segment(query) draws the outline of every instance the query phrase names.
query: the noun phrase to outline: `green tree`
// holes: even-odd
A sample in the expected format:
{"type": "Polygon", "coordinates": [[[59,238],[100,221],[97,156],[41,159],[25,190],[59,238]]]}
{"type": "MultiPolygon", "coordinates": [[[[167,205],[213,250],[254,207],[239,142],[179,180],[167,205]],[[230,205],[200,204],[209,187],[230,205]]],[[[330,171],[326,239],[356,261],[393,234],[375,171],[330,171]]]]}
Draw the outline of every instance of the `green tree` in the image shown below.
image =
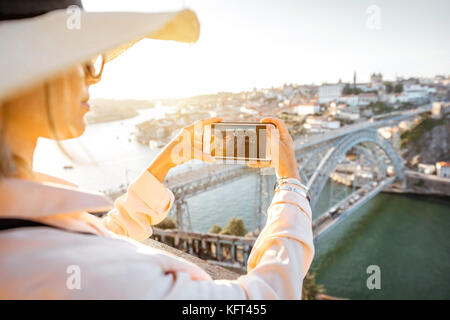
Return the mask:
{"type": "Polygon", "coordinates": [[[242,219],[237,219],[233,217],[228,221],[228,223],[220,232],[220,234],[224,235],[245,236],[246,233],[247,235],[247,229],[246,231],[245,225],[242,219]]]}
{"type": "Polygon", "coordinates": [[[343,91],[343,95],[359,94],[363,91],[361,89],[354,87],[352,87],[348,84],[347,83],[344,87],[343,91]]]}
{"type": "Polygon", "coordinates": [[[389,106],[385,103],[381,101],[376,101],[378,102],[371,102],[367,107],[367,108],[372,110],[374,114],[382,114],[387,113],[392,111],[391,107],[389,106]]]}
{"type": "Polygon", "coordinates": [[[400,93],[403,92],[403,84],[399,83],[397,83],[394,88],[394,92],[396,93],[400,93]]]}
{"type": "Polygon", "coordinates": [[[164,220],[158,224],[154,226],[161,229],[176,229],[177,227],[177,223],[175,219],[171,217],[166,217],[164,220]]]}
{"type": "Polygon", "coordinates": [[[388,93],[389,94],[393,92],[394,89],[392,84],[391,82],[387,82],[385,83],[386,93],[388,93]]]}
{"type": "Polygon", "coordinates": [[[351,94],[351,89],[349,85],[350,84],[346,84],[343,90],[343,95],[347,95],[351,94]]]}
{"type": "Polygon", "coordinates": [[[306,276],[303,281],[302,294],[302,299],[305,300],[315,300],[317,299],[319,294],[325,293],[325,289],[323,285],[317,284],[316,279],[316,274],[314,273],[307,273],[306,276]]]}
{"type": "Polygon", "coordinates": [[[220,234],[219,233],[223,230],[222,229],[219,225],[215,224],[209,229],[208,233],[220,234]]]}

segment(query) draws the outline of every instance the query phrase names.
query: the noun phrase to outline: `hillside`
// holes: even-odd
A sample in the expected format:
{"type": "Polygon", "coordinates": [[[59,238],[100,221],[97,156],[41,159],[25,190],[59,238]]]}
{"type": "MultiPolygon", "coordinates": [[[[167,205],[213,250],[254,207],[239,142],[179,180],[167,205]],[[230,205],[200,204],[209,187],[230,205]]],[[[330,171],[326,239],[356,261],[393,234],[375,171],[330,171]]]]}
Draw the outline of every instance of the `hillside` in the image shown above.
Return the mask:
{"type": "Polygon", "coordinates": [[[401,138],[402,148],[403,152],[402,156],[407,162],[409,166],[415,166],[417,162],[424,163],[433,164],[439,161],[450,161],[450,121],[448,118],[438,119],[434,119],[425,115],[422,121],[412,129],[402,133],[401,138]]]}

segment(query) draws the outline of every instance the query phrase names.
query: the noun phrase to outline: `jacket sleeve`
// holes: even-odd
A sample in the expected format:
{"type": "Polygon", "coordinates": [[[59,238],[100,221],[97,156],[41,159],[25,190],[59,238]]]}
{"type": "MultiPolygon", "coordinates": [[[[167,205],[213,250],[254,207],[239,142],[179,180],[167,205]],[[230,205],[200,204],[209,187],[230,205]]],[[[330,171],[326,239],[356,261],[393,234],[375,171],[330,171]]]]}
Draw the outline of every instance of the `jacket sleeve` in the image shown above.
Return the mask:
{"type": "MultiPolygon", "coordinates": [[[[194,278],[191,274],[203,272],[199,267],[192,265],[190,271],[183,269],[180,259],[171,259],[169,263],[163,264],[159,287],[163,292],[153,292],[153,298],[162,299],[301,299],[303,279],[310,267],[314,254],[314,248],[311,224],[311,210],[308,200],[293,191],[281,190],[276,193],[268,210],[266,223],[255,243],[248,260],[247,274],[240,277],[236,280],[212,280],[207,276],[194,278]]],[[[128,236],[137,240],[141,240],[151,235],[151,225],[159,222],[165,217],[174,200],[173,194],[149,173],[145,172],[131,184],[128,193],[116,200],[116,209],[110,212],[103,222],[108,228],[116,233],[128,236]]],[[[164,262],[163,255],[159,258],[153,256],[154,261],[164,262]]],[[[145,276],[140,274],[138,283],[145,282],[145,276]]],[[[135,276],[130,274],[129,281],[135,276]]]]}
{"type": "Polygon", "coordinates": [[[248,274],[237,279],[246,292],[248,297],[252,299],[265,299],[269,298],[286,299],[300,299],[301,297],[303,279],[308,271],[313,259],[314,251],[311,208],[307,199],[292,191],[281,190],[276,193],[268,210],[268,215],[266,224],[256,241],[248,260],[248,274]]]}
{"type": "Polygon", "coordinates": [[[185,273],[172,270],[176,276],[174,276],[169,291],[163,298],[172,299],[301,299],[303,279],[310,267],[314,254],[313,236],[311,225],[311,209],[308,200],[293,191],[280,190],[274,197],[268,212],[268,218],[265,226],[255,243],[248,260],[248,273],[235,280],[218,280],[214,281],[202,280],[193,280],[185,273]]]}
{"type": "Polygon", "coordinates": [[[151,226],[159,223],[166,217],[174,201],[174,197],[173,193],[155,178],[149,171],[145,170],[130,184],[126,193],[115,200],[115,208],[104,217],[102,222],[104,227],[117,234],[127,236],[135,240],[140,241],[149,238],[152,234],[151,226]]]}

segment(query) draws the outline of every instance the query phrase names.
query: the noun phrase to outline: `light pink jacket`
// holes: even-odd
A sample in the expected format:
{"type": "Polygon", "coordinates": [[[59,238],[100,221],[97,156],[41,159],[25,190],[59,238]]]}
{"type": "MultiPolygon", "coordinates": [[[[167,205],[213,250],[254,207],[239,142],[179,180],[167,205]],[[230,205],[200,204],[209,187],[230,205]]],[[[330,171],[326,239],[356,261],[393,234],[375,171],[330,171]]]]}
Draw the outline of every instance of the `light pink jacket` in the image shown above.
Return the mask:
{"type": "Polygon", "coordinates": [[[174,200],[173,193],[146,170],[130,185],[127,193],[116,200],[114,205],[103,195],[83,191],[64,181],[38,173],[39,181],[35,182],[18,179],[0,179],[0,218],[14,218],[29,219],[75,231],[94,233],[100,236],[83,234],[46,227],[26,227],[0,231],[0,299],[297,299],[301,298],[302,281],[312,262],[314,251],[311,223],[311,210],[308,201],[297,193],[282,190],[276,194],[269,209],[267,222],[255,244],[248,260],[248,273],[235,280],[212,280],[206,272],[194,264],[156,249],[145,246],[138,241],[148,238],[152,233],[151,225],[156,224],[165,218],[174,200]],[[105,211],[112,209],[105,218],[99,218],[86,212],[105,211]]]}

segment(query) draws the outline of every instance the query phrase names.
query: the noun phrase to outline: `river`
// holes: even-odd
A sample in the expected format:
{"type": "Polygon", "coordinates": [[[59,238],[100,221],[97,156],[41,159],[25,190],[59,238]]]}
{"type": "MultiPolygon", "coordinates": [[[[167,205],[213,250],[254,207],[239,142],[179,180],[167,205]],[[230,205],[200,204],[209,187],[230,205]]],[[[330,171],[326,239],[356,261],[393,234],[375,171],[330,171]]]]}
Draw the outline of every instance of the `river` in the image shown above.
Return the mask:
{"type": "MultiPolygon", "coordinates": [[[[316,254],[312,267],[317,274],[317,281],[325,286],[327,294],[352,299],[432,299],[450,299],[450,199],[388,194],[378,195],[316,243],[316,254]],[[365,284],[369,275],[365,272],[369,265],[379,265],[381,273],[381,289],[369,290],[365,284]]],[[[117,189],[138,175],[150,162],[157,152],[135,142],[130,134],[136,123],[150,117],[159,117],[162,110],[150,109],[141,112],[140,116],[125,120],[87,125],[85,134],[80,138],[64,142],[64,149],[70,153],[75,161],[69,160],[63,156],[53,142],[45,139],[39,141],[34,163],[35,170],[61,177],[73,182],[86,189],[105,191],[117,189]],[[64,169],[68,165],[73,165],[72,169],[64,169]]],[[[193,230],[206,232],[213,224],[224,226],[231,216],[243,219],[248,230],[255,229],[256,176],[247,176],[205,192],[188,200],[193,230]]],[[[204,164],[195,161],[174,169],[179,172],[204,164]]],[[[328,185],[320,202],[327,202],[328,185]]],[[[321,209],[321,205],[313,215],[317,216],[321,209]]]]}

